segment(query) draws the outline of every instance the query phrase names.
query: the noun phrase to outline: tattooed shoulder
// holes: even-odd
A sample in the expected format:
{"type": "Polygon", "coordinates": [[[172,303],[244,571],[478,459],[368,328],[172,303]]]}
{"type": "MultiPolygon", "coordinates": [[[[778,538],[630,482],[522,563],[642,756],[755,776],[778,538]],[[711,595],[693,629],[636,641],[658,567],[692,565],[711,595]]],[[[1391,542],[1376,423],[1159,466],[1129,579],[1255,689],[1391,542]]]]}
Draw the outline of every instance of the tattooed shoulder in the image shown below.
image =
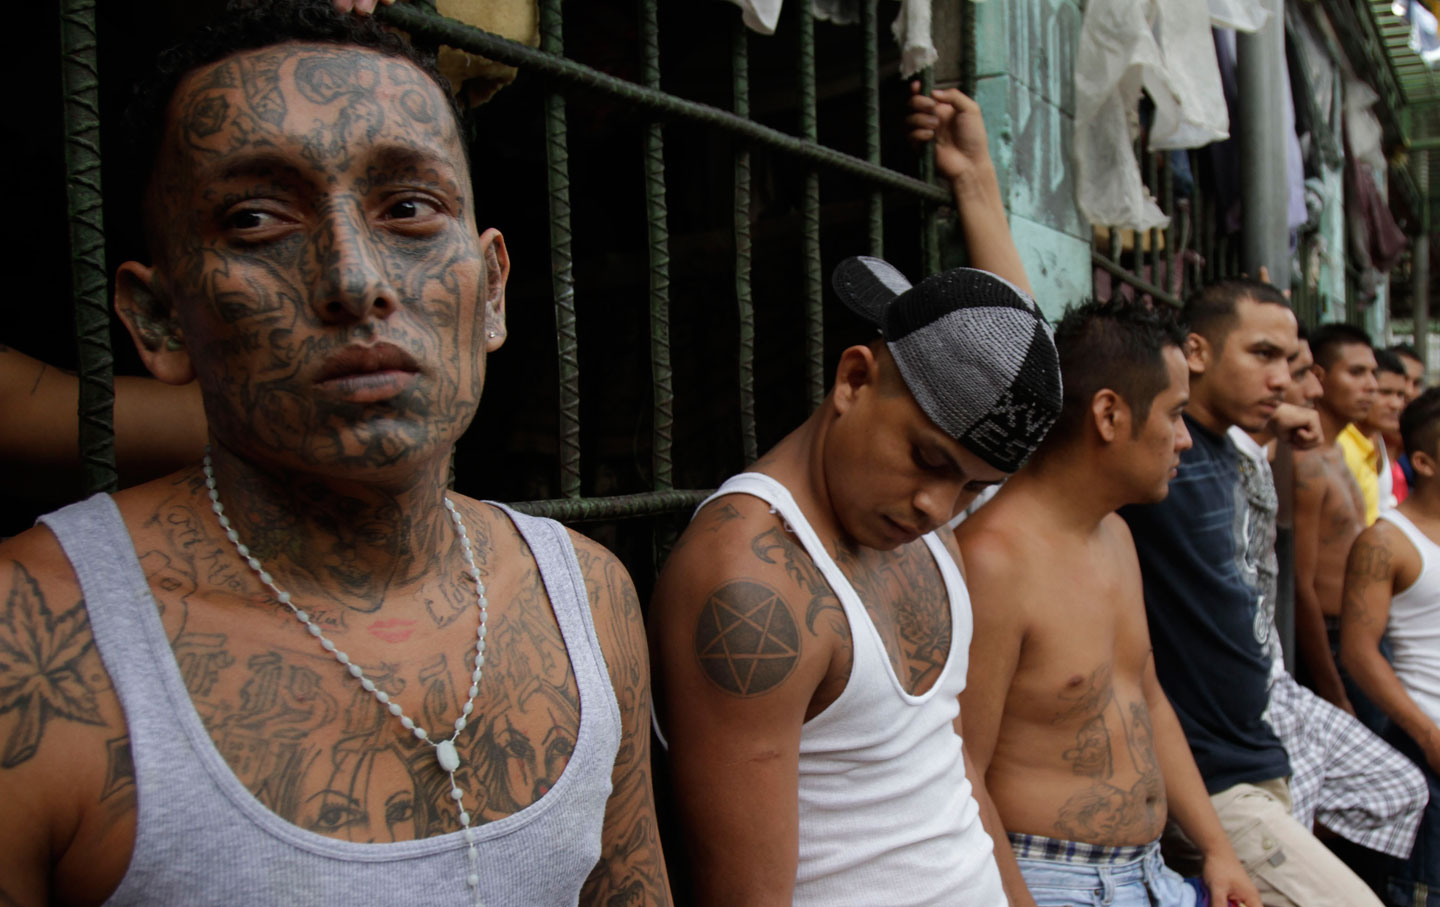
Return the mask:
{"type": "Polygon", "coordinates": [[[0,769],[13,769],[32,761],[49,735],[66,725],[104,726],[96,693],[108,688],[108,681],[95,653],[87,612],[73,581],[46,582],[49,573],[38,565],[12,560],[0,567],[0,677],[0,769]]]}
{"type": "Polygon", "coordinates": [[[800,659],[801,641],[797,622],[790,606],[774,587],[753,579],[737,579],[724,583],[710,592],[700,610],[694,637],[694,651],[703,672],[716,686],[728,693],[744,697],[760,695],[778,687],[792,674],[800,659]]]}

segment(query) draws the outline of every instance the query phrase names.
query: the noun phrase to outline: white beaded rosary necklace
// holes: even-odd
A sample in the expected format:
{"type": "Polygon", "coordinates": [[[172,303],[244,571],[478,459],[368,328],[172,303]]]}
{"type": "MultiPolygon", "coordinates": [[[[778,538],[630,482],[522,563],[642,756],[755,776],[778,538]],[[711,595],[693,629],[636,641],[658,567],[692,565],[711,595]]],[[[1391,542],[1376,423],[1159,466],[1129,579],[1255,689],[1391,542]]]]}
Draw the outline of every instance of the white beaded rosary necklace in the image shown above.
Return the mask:
{"type": "Polygon", "coordinates": [[[461,761],[455,743],[473,711],[485,658],[488,603],[484,584],[474,560],[473,550],[463,518],[448,496],[442,500],[456,528],[468,572],[475,585],[480,614],[471,685],[460,717],[455,720],[452,735],[438,742],[432,739],[428,731],[404,713],[402,707],[365,675],[363,669],[329,639],[307,613],[295,606],[289,593],[280,589],[260,562],[240,540],[220,501],[208,447],[203,460],[203,472],[211,506],[222,529],[241,557],[280,603],[287,607],[328,652],[410,733],[434,749],[438,766],[447,774],[469,851],[470,872],[466,880],[479,906],[478,856],[470,815],[463,805],[464,794],[454,778],[461,761]]]}

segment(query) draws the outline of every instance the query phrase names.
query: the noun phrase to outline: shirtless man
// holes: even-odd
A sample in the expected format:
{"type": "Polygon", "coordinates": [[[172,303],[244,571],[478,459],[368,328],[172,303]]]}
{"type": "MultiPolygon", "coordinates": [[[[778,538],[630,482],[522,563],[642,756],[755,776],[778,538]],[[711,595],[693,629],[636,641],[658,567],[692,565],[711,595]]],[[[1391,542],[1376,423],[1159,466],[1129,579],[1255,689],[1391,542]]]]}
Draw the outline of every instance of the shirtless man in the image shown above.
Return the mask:
{"type": "MultiPolygon", "coordinates": [[[[116,303],[149,370],[169,384],[199,381],[211,440],[206,462],[130,490],[67,507],[0,548],[0,904],[455,904],[670,903],[650,788],[647,657],[638,601],[624,569],[604,548],[560,528],[446,490],[451,450],[478,407],[488,358],[505,340],[506,247],[497,229],[482,230],[459,124],[439,75],[398,37],[335,12],[322,0],[247,4],[165,58],[167,70],[136,96],[149,103],[145,230],[154,263],[124,262],[116,275],[116,303]]],[[[479,183],[495,176],[477,160],[479,183]]]]}
{"type": "Polygon", "coordinates": [[[1242,868],[1216,816],[1177,719],[1156,679],[1136,553],[1117,506],[1161,500],[1190,437],[1182,417],[1190,384],[1180,328],[1137,303],[1090,304],[1068,312],[1055,329],[1065,392],[1061,416],[1030,462],[956,532],[974,602],[975,623],[968,683],[961,699],[967,748],[989,791],[1037,905],[1064,905],[1106,883],[1135,890],[1135,903],[1195,904],[1196,892],[1163,864],[1158,850],[1168,811],[1205,854],[1204,877],[1212,903],[1260,905],[1260,897],[1242,868]]]}
{"type": "MultiPolygon", "coordinates": [[[[1226,433],[1232,425],[1256,432],[1274,420],[1290,382],[1289,359],[1297,347],[1297,324],[1285,298],[1275,288],[1255,281],[1231,279],[1207,286],[1187,300],[1181,318],[1190,327],[1185,346],[1190,372],[1190,400],[1184,417],[1194,445],[1181,455],[1179,470],[1164,500],[1121,508],[1139,558],[1156,673],[1181,725],[1223,828],[1267,907],[1356,907],[1379,904],[1367,886],[1293,816],[1287,779],[1292,767],[1283,744],[1265,721],[1273,665],[1269,645],[1271,623],[1263,564],[1273,543],[1267,526],[1252,520],[1243,477],[1244,461],[1226,433]]],[[[1167,860],[1183,855],[1178,836],[1174,853],[1167,846],[1167,860]]]]}
{"type": "Polygon", "coordinates": [[[1320,696],[1354,715],[1356,711],[1337,668],[1331,645],[1332,630],[1338,627],[1345,558],[1354,539],[1365,527],[1365,499],[1347,463],[1339,438],[1349,425],[1364,418],[1373,403],[1376,386],[1374,354],[1364,333],[1345,325],[1325,325],[1313,332],[1309,341],[1322,394],[1316,405],[1320,417],[1323,442],[1316,448],[1295,453],[1295,635],[1301,666],[1300,675],[1320,696]]]}
{"type": "Polygon", "coordinates": [[[1401,419],[1401,432],[1415,472],[1416,482],[1405,502],[1385,513],[1356,539],[1348,560],[1341,625],[1341,655],[1344,665],[1367,695],[1393,722],[1386,737],[1424,772],[1431,795],[1411,857],[1395,865],[1388,888],[1389,904],[1425,907],[1440,888],[1440,683],[1440,580],[1440,420],[1440,389],[1431,388],[1408,405],[1401,419]],[[1392,649],[1388,659],[1381,651],[1382,636],[1392,649]]]}
{"type": "Polygon", "coordinates": [[[832,280],[841,299],[880,328],[883,337],[842,351],[831,393],[807,421],[701,507],[660,574],[650,612],[657,674],[657,723],[668,740],[676,797],[690,851],[695,903],[710,905],[970,905],[984,907],[1030,903],[1013,863],[998,871],[987,827],[995,820],[959,735],[957,695],[964,685],[971,616],[952,533],[935,533],[977,492],[1019,468],[1061,406],[1058,367],[1048,327],[1023,288],[1026,281],[1010,236],[977,104],[956,91],[914,97],[911,124],[922,139],[935,134],[937,169],[952,181],[972,261],[995,274],[958,268],[910,286],[898,272],[876,259],[848,259],[832,280]]]}

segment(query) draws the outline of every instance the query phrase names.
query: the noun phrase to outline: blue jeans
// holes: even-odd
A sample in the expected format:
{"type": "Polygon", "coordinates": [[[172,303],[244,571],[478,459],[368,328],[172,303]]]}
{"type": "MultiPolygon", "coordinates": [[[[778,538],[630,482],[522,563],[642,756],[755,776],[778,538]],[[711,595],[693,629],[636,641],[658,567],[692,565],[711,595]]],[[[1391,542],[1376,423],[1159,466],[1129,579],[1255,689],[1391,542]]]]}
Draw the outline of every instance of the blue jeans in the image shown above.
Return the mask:
{"type": "Polygon", "coordinates": [[[1393,861],[1386,893],[1386,903],[1398,907],[1440,907],[1440,780],[1430,768],[1421,748],[1396,725],[1392,725],[1384,739],[1418,766],[1425,776],[1431,797],[1425,809],[1413,850],[1409,859],[1393,861]]]}
{"type": "Polygon", "coordinates": [[[1019,869],[1038,907],[1204,907],[1209,897],[1199,898],[1204,886],[1195,887],[1166,866],[1161,857],[1158,842],[1138,847],[1101,848],[1084,845],[1077,846],[1035,836],[1011,835],[1019,869]]]}

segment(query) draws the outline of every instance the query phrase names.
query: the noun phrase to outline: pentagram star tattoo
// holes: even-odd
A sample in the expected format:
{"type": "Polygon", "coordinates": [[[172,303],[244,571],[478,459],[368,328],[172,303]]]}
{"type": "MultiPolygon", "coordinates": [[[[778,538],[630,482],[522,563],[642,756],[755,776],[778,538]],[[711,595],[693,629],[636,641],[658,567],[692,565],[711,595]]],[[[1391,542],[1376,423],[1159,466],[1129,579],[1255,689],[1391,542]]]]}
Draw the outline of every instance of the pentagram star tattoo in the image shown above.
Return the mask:
{"type": "Polygon", "coordinates": [[[701,611],[694,639],[696,654],[706,675],[726,692],[742,696],[753,696],[774,688],[788,676],[798,662],[800,645],[798,628],[788,606],[775,590],[761,583],[750,581],[735,581],[722,586],[712,592],[701,611]]]}

